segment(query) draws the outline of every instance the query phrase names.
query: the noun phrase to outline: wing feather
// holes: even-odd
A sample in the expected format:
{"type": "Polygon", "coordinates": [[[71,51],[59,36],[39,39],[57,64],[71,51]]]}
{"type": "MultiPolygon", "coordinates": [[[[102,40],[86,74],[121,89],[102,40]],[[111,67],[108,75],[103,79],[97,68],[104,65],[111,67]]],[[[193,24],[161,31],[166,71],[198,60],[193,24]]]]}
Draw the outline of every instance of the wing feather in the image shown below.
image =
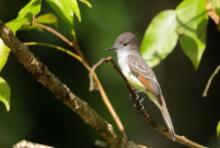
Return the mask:
{"type": "MultiPolygon", "coordinates": [[[[128,57],[128,61],[129,69],[130,69],[132,74],[145,86],[145,88],[149,91],[154,95],[155,95],[158,100],[159,100],[161,95],[162,95],[162,92],[158,82],[154,73],[151,69],[145,62],[142,58],[135,55],[129,55],[128,57]]],[[[159,102],[161,102],[160,100],[159,102]]]]}

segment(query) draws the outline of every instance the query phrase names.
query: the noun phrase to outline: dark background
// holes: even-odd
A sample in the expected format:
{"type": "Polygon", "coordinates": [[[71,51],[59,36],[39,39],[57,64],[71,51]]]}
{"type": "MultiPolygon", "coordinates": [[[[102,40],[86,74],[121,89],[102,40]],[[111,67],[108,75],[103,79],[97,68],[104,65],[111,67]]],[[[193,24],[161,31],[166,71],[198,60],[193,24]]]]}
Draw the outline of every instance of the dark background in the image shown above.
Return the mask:
{"type": "MultiPolygon", "coordinates": [[[[77,147],[84,148],[93,148],[95,139],[100,139],[93,129],[82,121],[80,117],[73,112],[59,101],[55,99],[51,93],[34,80],[32,76],[20,65],[14,55],[11,54],[7,64],[0,75],[7,80],[11,88],[12,93],[11,100],[11,111],[7,113],[2,103],[0,103],[0,148],[6,148],[10,147],[15,143],[23,139],[45,144],[61,148],[77,147]]],[[[198,70],[194,70],[193,66],[189,60],[184,54],[178,45],[172,53],[154,69],[163,90],[173,121],[176,133],[183,135],[200,143],[215,148],[220,147],[220,143],[216,137],[216,126],[219,119],[220,121],[220,74],[214,79],[207,98],[202,98],[202,92],[210,75],[213,71],[220,61],[220,34],[217,30],[215,24],[211,21],[208,22],[207,47],[198,70]]],[[[100,58],[112,55],[115,59],[115,54],[102,50],[112,45],[117,35],[125,31],[132,31],[141,39],[147,27],[154,16],[162,10],[175,8],[180,1],[178,0],[126,0],[92,0],[93,8],[89,9],[84,5],[80,4],[82,19],[81,24],[76,21],[75,26],[80,46],[90,63],[96,63],[100,58]]],[[[104,64],[98,71],[98,75],[123,123],[130,139],[138,143],[149,145],[156,148],[168,147],[171,148],[181,148],[185,146],[170,141],[151,128],[145,123],[143,118],[133,107],[124,83],[115,71],[110,64],[104,64]]],[[[75,60],[64,54],[54,50],[41,47],[32,47],[31,49],[49,68],[53,72],[79,96],[89,103],[93,108],[116,128],[98,93],[88,91],[89,81],[87,71],[75,60]]],[[[29,1],[23,0],[0,0],[0,20],[6,22],[16,17],[18,11],[29,1]]],[[[43,41],[65,46],[62,42],[47,33],[34,31],[18,32],[17,35],[22,41],[43,41]]],[[[163,123],[159,112],[153,104],[146,99],[145,102],[147,110],[158,122],[163,123]]],[[[52,10],[43,2],[42,12],[45,13],[52,10]]],[[[63,32],[67,32],[65,25],[61,24],[57,29],[63,32]]]]}

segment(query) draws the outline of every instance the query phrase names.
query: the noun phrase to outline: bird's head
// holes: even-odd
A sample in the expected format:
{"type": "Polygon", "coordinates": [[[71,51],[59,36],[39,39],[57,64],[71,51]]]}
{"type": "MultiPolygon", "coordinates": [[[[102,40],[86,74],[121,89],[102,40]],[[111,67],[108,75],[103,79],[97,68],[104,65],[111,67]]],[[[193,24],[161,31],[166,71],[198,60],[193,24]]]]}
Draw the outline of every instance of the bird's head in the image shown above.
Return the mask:
{"type": "Polygon", "coordinates": [[[125,32],[121,34],[120,34],[115,41],[114,45],[112,47],[105,49],[110,51],[112,50],[116,51],[125,50],[137,50],[139,49],[138,42],[137,38],[136,37],[133,33],[129,32],[125,32]]]}

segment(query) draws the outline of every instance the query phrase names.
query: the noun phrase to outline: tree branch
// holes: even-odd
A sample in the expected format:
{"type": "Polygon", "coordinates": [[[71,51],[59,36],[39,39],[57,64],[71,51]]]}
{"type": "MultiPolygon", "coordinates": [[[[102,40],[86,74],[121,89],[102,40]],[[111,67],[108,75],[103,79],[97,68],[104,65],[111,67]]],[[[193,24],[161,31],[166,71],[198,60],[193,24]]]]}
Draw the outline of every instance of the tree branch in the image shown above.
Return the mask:
{"type": "Polygon", "coordinates": [[[36,80],[53,93],[55,97],[61,100],[65,104],[69,107],[75,112],[82,117],[84,121],[94,128],[105,140],[107,143],[111,143],[117,139],[117,136],[113,129],[111,125],[107,122],[100,116],[84,101],[77,96],[72,92],[71,92],[69,88],[58,79],[54,74],[50,72],[46,66],[42,63],[28,50],[27,46],[24,46],[17,38],[13,36],[12,32],[7,28],[0,24],[0,36],[3,40],[4,42],[11,50],[15,55],[19,61],[25,68],[26,70],[34,76],[36,80]]]}
{"type": "MultiPolygon", "coordinates": [[[[156,122],[155,122],[153,118],[151,118],[149,114],[145,110],[143,105],[138,98],[137,94],[136,94],[128,82],[128,81],[121,71],[115,63],[111,57],[106,57],[108,58],[103,58],[94,65],[91,72],[94,72],[99,66],[105,62],[111,62],[113,66],[120,75],[124,81],[127,87],[127,88],[131,95],[131,97],[135,105],[136,109],[140,112],[141,112],[144,117],[146,122],[153,128],[158,131],[163,135],[167,137],[168,139],[172,140],[167,129],[167,128],[164,127],[160,125],[156,122]]],[[[191,140],[183,136],[175,135],[175,138],[177,142],[186,146],[196,148],[206,148],[206,147],[191,140]]]]}

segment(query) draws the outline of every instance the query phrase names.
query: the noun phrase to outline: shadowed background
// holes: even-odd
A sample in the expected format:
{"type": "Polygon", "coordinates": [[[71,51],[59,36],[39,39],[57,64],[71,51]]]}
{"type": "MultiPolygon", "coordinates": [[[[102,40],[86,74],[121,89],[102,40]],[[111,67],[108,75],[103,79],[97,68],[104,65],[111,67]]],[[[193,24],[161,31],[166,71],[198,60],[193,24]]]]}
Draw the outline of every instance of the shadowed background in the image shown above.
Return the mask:
{"type": "MultiPolygon", "coordinates": [[[[2,77],[7,80],[11,88],[12,93],[11,100],[11,112],[6,112],[2,103],[0,103],[0,148],[9,148],[13,144],[24,139],[61,148],[77,147],[84,148],[90,148],[94,147],[94,141],[99,138],[92,128],[87,125],[73,112],[59,101],[55,99],[49,91],[36,82],[30,74],[20,65],[12,53],[7,64],[1,73],[2,77]]],[[[195,71],[191,63],[184,54],[179,46],[158,66],[154,68],[156,74],[161,86],[169,109],[172,117],[176,133],[183,135],[202,144],[215,148],[220,147],[220,142],[217,140],[215,131],[218,120],[220,120],[220,111],[219,107],[220,101],[220,74],[216,76],[212,84],[207,98],[202,98],[202,92],[210,75],[213,71],[220,61],[220,47],[219,43],[220,35],[212,21],[209,21],[207,39],[207,47],[198,70],[195,71]]],[[[154,16],[162,10],[175,8],[180,1],[178,0],[120,0],[103,1],[101,0],[91,1],[93,8],[90,9],[80,3],[82,18],[82,23],[75,22],[75,29],[77,33],[79,45],[91,64],[96,63],[99,59],[110,55],[115,58],[115,54],[110,52],[104,51],[103,49],[112,45],[116,37],[121,33],[125,31],[133,31],[141,41],[146,28],[154,16]]],[[[119,75],[110,64],[105,64],[97,71],[103,85],[123,123],[126,129],[129,139],[133,140],[138,143],[149,145],[156,148],[166,147],[177,148],[182,148],[183,146],[170,141],[148,126],[144,121],[143,117],[134,108],[130,99],[124,83],[119,75]]],[[[73,92],[86,101],[101,115],[108,121],[114,125],[115,130],[117,130],[112,119],[104,105],[98,93],[88,91],[89,83],[88,73],[78,62],[67,55],[53,49],[40,47],[31,47],[31,51],[45,63],[51,71],[72,89],[73,92]]],[[[0,0],[0,20],[6,22],[16,17],[18,11],[29,1],[21,0],[0,0]]],[[[62,42],[45,32],[29,31],[16,33],[21,41],[42,41],[64,46],[62,42]]],[[[162,124],[161,116],[157,108],[149,101],[145,99],[146,109],[156,120],[162,124]]],[[[56,29],[68,35],[65,25],[61,21],[56,29]]],[[[43,2],[42,14],[52,10],[44,2],[43,2]]]]}

